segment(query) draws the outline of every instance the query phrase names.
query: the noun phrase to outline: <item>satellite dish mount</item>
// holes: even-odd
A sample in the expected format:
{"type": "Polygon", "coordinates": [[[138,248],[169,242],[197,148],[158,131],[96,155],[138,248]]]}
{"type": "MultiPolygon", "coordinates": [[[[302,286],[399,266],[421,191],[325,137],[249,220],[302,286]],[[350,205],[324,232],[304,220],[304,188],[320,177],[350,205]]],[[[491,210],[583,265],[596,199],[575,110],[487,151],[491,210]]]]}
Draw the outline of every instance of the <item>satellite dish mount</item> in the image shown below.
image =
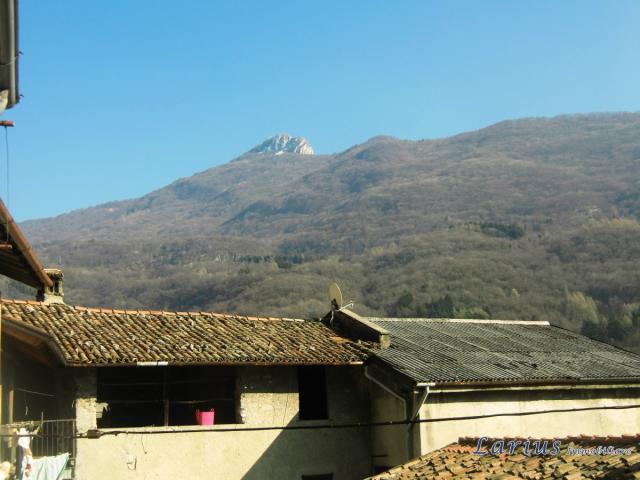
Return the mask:
{"type": "Polygon", "coordinates": [[[342,306],[343,299],[341,291],[337,283],[334,282],[329,285],[328,292],[332,311],[341,310],[342,306]]]}

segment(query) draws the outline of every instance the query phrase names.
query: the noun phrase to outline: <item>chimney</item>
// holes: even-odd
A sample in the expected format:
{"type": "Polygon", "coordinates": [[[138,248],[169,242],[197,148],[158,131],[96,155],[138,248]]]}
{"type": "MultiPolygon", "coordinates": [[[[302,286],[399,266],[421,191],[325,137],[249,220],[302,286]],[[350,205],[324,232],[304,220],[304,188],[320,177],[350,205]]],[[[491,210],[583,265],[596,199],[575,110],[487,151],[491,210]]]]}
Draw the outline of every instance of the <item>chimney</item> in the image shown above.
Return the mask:
{"type": "Polygon", "coordinates": [[[333,310],[322,319],[337,331],[344,334],[353,339],[370,341],[378,343],[382,349],[388,348],[391,343],[391,336],[389,331],[358,315],[354,312],[344,307],[338,310],[333,310]]]}
{"type": "Polygon", "coordinates": [[[52,268],[50,269],[44,269],[45,274],[52,280],[52,286],[48,287],[44,286],[38,291],[36,300],[46,303],[44,304],[64,303],[63,280],[63,272],[59,269],[52,268]]]}

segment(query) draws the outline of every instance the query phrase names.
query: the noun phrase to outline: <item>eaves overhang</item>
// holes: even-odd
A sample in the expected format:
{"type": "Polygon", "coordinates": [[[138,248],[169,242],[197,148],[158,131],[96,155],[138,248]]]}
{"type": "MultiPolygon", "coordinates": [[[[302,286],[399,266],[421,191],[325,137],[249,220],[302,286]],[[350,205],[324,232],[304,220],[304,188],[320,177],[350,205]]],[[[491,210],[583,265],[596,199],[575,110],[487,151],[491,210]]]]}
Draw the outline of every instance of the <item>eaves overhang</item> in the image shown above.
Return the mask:
{"type": "Polygon", "coordinates": [[[3,246],[0,249],[0,274],[1,274],[35,288],[49,287],[53,284],[26,238],[6,207],[4,203],[0,199],[0,244],[3,246]]]}

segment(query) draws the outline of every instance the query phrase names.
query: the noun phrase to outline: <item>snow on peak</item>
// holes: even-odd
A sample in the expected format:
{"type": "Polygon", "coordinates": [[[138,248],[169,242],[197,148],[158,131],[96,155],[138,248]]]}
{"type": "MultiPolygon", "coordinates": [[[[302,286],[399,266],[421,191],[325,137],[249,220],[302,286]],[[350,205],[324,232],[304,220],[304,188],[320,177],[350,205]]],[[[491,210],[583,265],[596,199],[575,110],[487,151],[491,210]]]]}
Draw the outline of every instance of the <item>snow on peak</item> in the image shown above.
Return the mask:
{"type": "Polygon", "coordinates": [[[306,139],[302,137],[293,137],[285,133],[282,133],[269,138],[262,143],[251,150],[250,153],[274,153],[277,155],[287,152],[288,153],[295,153],[305,155],[314,155],[314,150],[306,139]]]}

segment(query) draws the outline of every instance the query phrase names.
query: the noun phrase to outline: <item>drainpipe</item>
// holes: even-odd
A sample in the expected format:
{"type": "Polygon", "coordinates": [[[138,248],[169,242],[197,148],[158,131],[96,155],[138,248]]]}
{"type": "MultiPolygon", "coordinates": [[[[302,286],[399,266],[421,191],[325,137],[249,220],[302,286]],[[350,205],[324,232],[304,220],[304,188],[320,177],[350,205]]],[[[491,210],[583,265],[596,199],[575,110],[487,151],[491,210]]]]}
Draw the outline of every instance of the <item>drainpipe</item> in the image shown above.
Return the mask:
{"type": "Polygon", "coordinates": [[[17,29],[17,6],[15,0],[9,0],[7,3],[7,15],[9,23],[8,27],[9,31],[8,34],[9,63],[10,74],[9,97],[8,108],[9,108],[18,103],[20,99],[18,89],[17,66],[18,51],[17,46],[17,37],[16,33],[17,29]]]}
{"type": "MultiPolygon", "coordinates": [[[[365,377],[393,396],[403,402],[405,414],[408,414],[408,406],[407,399],[403,396],[399,394],[392,390],[369,373],[368,366],[365,366],[365,377]]],[[[410,454],[410,450],[411,446],[409,435],[407,435],[405,448],[408,455],[410,454]]],[[[411,457],[406,458],[410,459],[411,457]]]]}
{"type": "MultiPolygon", "coordinates": [[[[1,347],[2,343],[2,308],[1,293],[0,296],[0,425],[3,425],[2,416],[3,411],[2,408],[3,388],[2,367],[3,367],[2,362],[2,351],[1,347]]],[[[0,434],[5,434],[4,429],[0,429],[0,434]]]]}
{"type": "MultiPolygon", "coordinates": [[[[415,425],[414,421],[419,417],[420,410],[425,403],[430,392],[430,388],[436,385],[433,383],[422,383],[417,385],[418,387],[422,387],[422,392],[410,417],[408,409],[407,411],[409,423],[407,427],[408,442],[409,448],[409,457],[410,459],[420,455],[419,451],[417,455],[414,451],[413,430],[415,425]]],[[[408,405],[406,401],[404,405],[408,405]]]]}

